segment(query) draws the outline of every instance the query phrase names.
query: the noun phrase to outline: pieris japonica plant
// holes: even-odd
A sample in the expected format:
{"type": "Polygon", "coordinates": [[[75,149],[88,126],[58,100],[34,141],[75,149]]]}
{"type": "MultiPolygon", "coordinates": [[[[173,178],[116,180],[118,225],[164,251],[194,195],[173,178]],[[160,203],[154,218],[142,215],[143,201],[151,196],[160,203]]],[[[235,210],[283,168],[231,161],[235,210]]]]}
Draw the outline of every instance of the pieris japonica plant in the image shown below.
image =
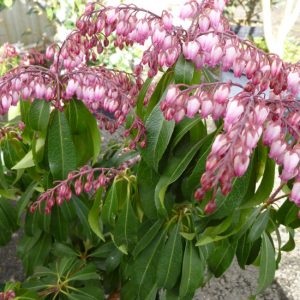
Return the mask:
{"type": "Polygon", "coordinates": [[[18,106],[21,114],[0,128],[1,151],[0,176],[0,244],[7,244],[12,233],[21,227],[24,235],[18,247],[26,276],[24,283],[8,283],[0,299],[9,299],[192,299],[196,289],[203,287],[212,276],[221,277],[235,258],[242,269],[251,264],[259,268],[258,287],[252,294],[259,294],[272,282],[283,251],[291,251],[295,247],[293,230],[299,227],[300,185],[300,107],[298,102],[300,86],[300,64],[285,63],[276,55],[266,53],[236,36],[223,15],[226,0],[191,0],[184,4],[178,18],[165,10],[160,16],[133,5],[107,7],[91,2],[76,23],[76,28],[61,45],[50,45],[44,58],[32,63],[22,63],[0,78],[0,114],[7,114],[11,106],[18,106]],[[132,73],[109,69],[96,62],[110,42],[117,48],[144,46],[144,53],[132,73]],[[280,226],[286,229],[290,239],[282,245],[280,226]],[[221,72],[232,72],[234,80],[222,81],[221,72]],[[116,130],[125,137],[114,140],[109,138],[116,130]],[[101,150],[100,132],[105,134],[107,140],[101,150]]]}

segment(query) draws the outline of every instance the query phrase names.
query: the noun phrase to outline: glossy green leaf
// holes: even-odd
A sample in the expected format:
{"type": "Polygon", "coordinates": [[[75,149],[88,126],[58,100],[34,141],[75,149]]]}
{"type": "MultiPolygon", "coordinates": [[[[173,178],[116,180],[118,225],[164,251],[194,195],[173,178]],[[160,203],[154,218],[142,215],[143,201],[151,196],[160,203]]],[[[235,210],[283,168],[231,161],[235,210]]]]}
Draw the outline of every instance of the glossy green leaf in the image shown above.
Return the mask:
{"type": "Polygon", "coordinates": [[[139,93],[137,101],[137,115],[142,118],[143,118],[144,101],[150,86],[153,80],[153,78],[147,78],[142,87],[139,93]]]}
{"type": "Polygon", "coordinates": [[[168,289],[173,288],[179,276],[181,271],[183,251],[182,246],[182,239],[180,233],[181,222],[178,222],[174,227],[171,232],[167,241],[161,252],[160,257],[157,268],[157,281],[158,287],[162,287],[168,289]]]}
{"type": "Polygon", "coordinates": [[[213,215],[214,218],[220,218],[228,215],[232,213],[242,202],[248,190],[248,187],[250,182],[252,169],[253,167],[253,161],[251,161],[247,171],[241,178],[234,178],[231,192],[225,197],[221,196],[222,197],[217,198],[217,209],[215,213],[213,215]]]}
{"type": "Polygon", "coordinates": [[[174,74],[172,69],[171,68],[165,72],[157,84],[155,89],[150,98],[149,102],[145,111],[143,115],[145,121],[149,116],[162,98],[162,97],[170,83],[172,82],[174,78],[174,74]]]}
{"type": "Polygon", "coordinates": [[[166,168],[161,176],[159,181],[155,189],[155,203],[158,210],[158,213],[162,215],[166,215],[166,211],[164,203],[165,198],[165,194],[169,185],[177,180],[181,176],[188,166],[200,148],[203,143],[204,139],[202,139],[190,147],[188,151],[184,151],[181,155],[171,157],[168,162],[166,168]]]}
{"type": "Polygon", "coordinates": [[[17,170],[30,168],[36,165],[35,164],[33,157],[33,153],[31,149],[17,164],[12,167],[12,170],[17,170]]]}
{"type": "Polygon", "coordinates": [[[101,288],[94,286],[86,286],[88,287],[78,288],[67,296],[69,300],[103,300],[105,299],[103,290],[101,288]]]}
{"type": "Polygon", "coordinates": [[[117,245],[119,246],[123,245],[126,248],[136,240],[137,236],[138,219],[137,218],[132,207],[131,202],[130,185],[128,185],[127,188],[126,202],[125,205],[122,210],[116,223],[116,226],[114,231],[113,232],[114,239],[117,245]]]}
{"type": "Polygon", "coordinates": [[[66,110],[66,116],[72,133],[73,141],[76,147],[77,164],[82,165],[86,163],[91,157],[94,164],[97,160],[101,149],[101,143],[100,130],[98,126],[95,118],[91,112],[87,108],[82,101],[76,100],[71,100],[66,110]]]}
{"type": "Polygon", "coordinates": [[[150,244],[157,235],[162,227],[164,220],[157,220],[145,234],[139,241],[134,249],[132,253],[133,257],[137,257],[140,253],[141,252],[150,244]]]}
{"type": "Polygon", "coordinates": [[[179,83],[190,84],[193,78],[194,74],[194,64],[190,61],[186,60],[183,55],[181,55],[178,60],[175,66],[175,83],[177,84],[179,83]]]}
{"type": "Polygon", "coordinates": [[[248,242],[248,236],[249,235],[245,234],[238,240],[237,246],[236,253],[237,260],[239,265],[242,269],[245,269],[245,265],[246,265],[251,249],[252,245],[253,244],[248,242]]]}
{"type": "Polygon", "coordinates": [[[194,128],[195,128],[198,126],[204,126],[199,117],[195,117],[197,118],[191,119],[187,118],[183,119],[180,123],[176,124],[173,135],[171,143],[172,149],[174,149],[186,134],[194,128]]]}
{"type": "Polygon", "coordinates": [[[77,253],[74,249],[67,245],[62,243],[58,243],[58,242],[54,244],[53,249],[53,253],[58,257],[66,256],[69,257],[77,257],[79,253],[77,253]]]}
{"type": "Polygon", "coordinates": [[[101,226],[100,221],[100,209],[101,209],[100,205],[101,205],[103,189],[101,187],[96,193],[96,194],[93,205],[88,215],[88,221],[90,226],[93,231],[98,237],[104,241],[105,241],[101,226]]]}
{"type": "Polygon", "coordinates": [[[99,275],[97,274],[95,265],[93,264],[89,264],[80,270],[69,277],[68,279],[70,282],[76,280],[84,281],[88,280],[99,279],[99,275]]]}
{"type": "Polygon", "coordinates": [[[267,156],[266,163],[264,173],[262,180],[258,188],[253,197],[242,206],[244,208],[249,207],[253,207],[259,204],[264,202],[267,198],[268,199],[273,190],[275,177],[275,164],[274,160],[273,160],[268,157],[267,156]]]}
{"type": "Polygon", "coordinates": [[[294,229],[291,228],[287,228],[289,235],[289,239],[286,243],[286,244],[281,247],[281,250],[284,251],[289,252],[295,249],[296,246],[294,238],[295,233],[294,229]]]}
{"type": "Polygon", "coordinates": [[[157,210],[156,208],[154,198],[155,200],[155,188],[158,182],[159,178],[158,174],[150,167],[146,164],[144,160],[141,160],[138,167],[137,180],[140,198],[141,204],[144,212],[146,216],[150,219],[156,219],[157,215],[157,210]]]}
{"type": "Polygon", "coordinates": [[[104,203],[101,214],[102,219],[104,224],[108,224],[112,226],[114,226],[118,208],[118,195],[117,191],[118,187],[118,182],[114,181],[111,188],[108,193],[104,201],[104,203]]]}
{"type": "Polygon", "coordinates": [[[188,295],[194,294],[196,289],[203,283],[204,277],[205,266],[199,255],[199,253],[195,247],[192,241],[186,241],[185,249],[184,254],[182,265],[182,272],[179,293],[181,298],[188,295]]]}
{"type": "Polygon", "coordinates": [[[19,228],[17,220],[17,211],[14,204],[10,201],[6,199],[1,199],[0,197],[0,217],[2,220],[6,219],[9,226],[8,229],[13,232],[17,230],[19,228]]]}
{"type": "Polygon", "coordinates": [[[26,155],[24,154],[26,154],[24,150],[23,145],[20,141],[4,139],[1,144],[3,152],[3,157],[5,165],[8,169],[10,169],[26,155]]]}
{"type": "Polygon", "coordinates": [[[31,105],[28,118],[31,128],[37,131],[45,131],[47,128],[49,122],[50,114],[50,103],[43,100],[34,100],[34,101],[31,105]]]}
{"type": "Polygon", "coordinates": [[[105,268],[105,270],[107,273],[111,273],[112,272],[120,265],[122,256],[123,256],[123,253],[116,248],[114,247],[113,251],[110,253],[109,254],[106,259],[104,264],[105,268]]]}
{"type": "Polygon", "coordinates": [[[112,253],[115,249],[115,244],[114,246],[113,242],[106,242],[95,249],[91,252],[89,256],[99,258],[104,258],[108,257],[110,253],[112,253]]]}
{"type": "Polygon", "coordinates": [[[296,203],[292,202],[288,199],[281,205],[276,214],[278,222],[283,225],[288,226],[292,228],[298,228],[300,225],[300,221],[298,217],[298,213],[299,209],[295,204],[296,203]]]}
{"type": "Polygon", "coordinates": [[[153,110],[147,120],[145,125],[147,133],[147,147],[141,150],[141,154],[143,159],[145,160],[149,167],[151,167],[156,171],[158,171],[158,166],[161,159],[163,155],[166,150],[172,135],[175,125],[174,121],[166,121],[160,109],[159,103],[153,110]]]}
{"type": "Polygon", "coordinates": [[[268,208],[267,210],[260,214],[256,220],[255,221],[249,232],[248,239],[249,242],[253,242],[259,238],[261,237],[261,235],[265,230],[268,224],[270,215],[270,211],[268,208]]]}
{"type": "Polygon", "coordinates": [[[275,251],[271,241],[268,235],[264,232],[262,236],[262,240],[261,255],[260,264],[259,275],[257,291],[256,292],[257,294],[261,292],[270,285],[273,281],[275,276],[276,264],[275,255],[275,251]]]}
{"type": "Polygon", "coordinates": [[[52,209],[51,216],[51,232],[58,241],[63,242],[67,240],[68,236],[68,223],[65,218],[64,218],[60,207],[56,206],[55,205],[52,209]]]}
{"type": "Polygon", "coordinates": [[[166,234],[166,230],[163,230],[151,243],[137,258],[132,267],[132,271],[131,284],[135,291],[135,296],[137,300],[144,300],[152,289],[154,284],[156,283],[156,279],[157,265],[161,250],[166,234]]]}
{"type": "Polygon", "coordinates": [[[53,111],[53,118],[50,124],[48,134],[48,154],[49,166],[54,179],[63,179],[67,177],[68,173],[76,168],[76,159],[75,148],[73,143],[69,126],[64,113],[57,110],[53,111]]]}
{"type": "Polygon", "coordinates": [[[208,260],[208,264],[209,268],[217,278],[221,276],[230,266],[233,260],[235,252],[235,248],[228,240],[224,240],[221,242],[216,244],[215,247],[214,251],[211,255],[208,260]]]}

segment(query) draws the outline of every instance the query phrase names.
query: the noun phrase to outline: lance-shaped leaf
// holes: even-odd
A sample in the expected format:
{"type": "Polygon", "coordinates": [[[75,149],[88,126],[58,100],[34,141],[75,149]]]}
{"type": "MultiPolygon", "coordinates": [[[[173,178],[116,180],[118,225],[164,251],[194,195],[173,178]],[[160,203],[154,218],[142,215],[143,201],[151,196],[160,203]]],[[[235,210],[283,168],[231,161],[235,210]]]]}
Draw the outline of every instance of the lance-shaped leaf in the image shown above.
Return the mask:
{"type": "Polygon", "coordinates": [[[262,242],[261,253],[260,264],[259,275],[257,291],[256,292],[257,294],[261,292],[270,285],[273,281],[274,280],[276,267],[275,252],[274,248],[270,239],[266,232],[264,232],[262,236],[262,242]]]}
{"type": "Polygon", "coordinates": [[[115,229],[113,233],[115,242],[118,246],[122,246],[123,244],[123,247],[128,248],[129,245],[135,241],[137,234],[138,221],[131,204],[131,200],[130,185],[128,185],[127,188],[126,202],[124,207],[123,208],[117,221],[115,229]]]}
{"type": "Polygon", "coordinates": [[[153,110],[147,120],[145,124],[147,132],[147,148],[142,149],[141,153],[142,157],[148,165],[148,166],[153,168],[157,173],[159,162],[163,155],[166,150],[171,138],[175,125],[175,121],[166,121],[160,109],[159,103],[153,110]]]}
{"type": "Polygon", "coordinates": [[[48,135],[48,154],[49,166],[52,174],[55,179],[63,179],[67,177],[68,173],[76,168],[76,159],[75,148],[73,143],[69,126],[64,113],[57,110],[53,111],[53,118],[50,124],[48,135]]]}
{"type": "Polygon", "coordinates": [[[188,166],[200,148],[204,141],[204,138],[190,147],[189,149],[178,156],[171,157],[167,164],[167,166],[165,170],[161,176],[159,181],[155,189],[155,203],[158,210],[158,213],[162,215],[166,215],[166,211],[164,203],[165,194],[169,185],[177,180],[181,176],[188,166]]]}
{"type": "Polygon", "coordinates": [[[28,118],[29,122],[31,128],[37,131],[45,131],[48,125],[49,120],[50,116],[50,103],[43,100],[34,100],[34,101],[31,105],[29,112],[28,118]]]}
{"type": "Polygon", "coordinates": [[[132,285],[132,288],[135,288],[135,296],[137,300],[144,300],[149,294],[153,288],[153,287],[156,282],[157,263],[160,256],[161,248],[162,248],[166,233],[166,229],[161,231],[160,235],[155,238],[147,248],[142,252],[140,254],[136,260],[133,265],[133,270],[130,285],[132,285]]]}
{"type": "Polygon", "coordinates": [[[235,247],[227,240],[222,240],[224,241],[217,243],[213,253],[211,255],[208,260],[208,264],[210,269],[216,277],[220,277],[230,266],[233,260],[235,252],[235,247]]]}
{"type": "Polygon", "coordinates": [[[88,221],[90,226],[93,231],[98,237],[104,241],[105,241],[104,237],[100,223],[100,205],[102,200],[102,196],[103,190],[101,187],[96,193],[96,194],[93,205],[88,215],[88,221]]]}
{"type": "Polygon", "coordinates": [[[182,267],[182,272],[180,286],[180,297],[183,297],[187,295],[193,295],[196,289],[203,283],[204,277],[205,265],[200,257],[198,249],[197,250],[192,241],[186,241],[182,267]]]}
{"type": "Polygon", "coordinates": [[[181,55],[178,60],[175,66],[175,83],[179,83],[190,84],[193,79],[194,75],[194,71],[195,69],[194,64],[190,61],[186,60],[183,55],[181,55]]]}
{"type": "Polygon", "coordinates": [[[158,264],[157,271],[157,281],[158,287],[162,287],[168,289],[173,288],[179,276],[181,271],[183,250],[182,249],[182,238],[180,232],[181,222],[178,222],[174,227],[171,232],[168,240],[162,250],[158,264]]]}
{"type": "Polygon", "coordinates": [[[268,224],[270,215],[270,209],[267,209],[267,210],[260,214],[252,226],[249,232],[248,239],[249,242],[253,242],[259,238],[261,237],[261,235],[265,230],[268,224]]]}

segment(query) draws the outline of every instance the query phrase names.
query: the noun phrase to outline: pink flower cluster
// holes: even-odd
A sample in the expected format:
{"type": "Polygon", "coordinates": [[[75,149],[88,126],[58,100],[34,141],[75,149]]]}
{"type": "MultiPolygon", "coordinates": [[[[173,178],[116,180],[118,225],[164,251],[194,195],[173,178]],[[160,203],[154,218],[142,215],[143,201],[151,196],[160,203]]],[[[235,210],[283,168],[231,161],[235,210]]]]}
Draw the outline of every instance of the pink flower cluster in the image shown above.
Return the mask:
{"type": "Polygon", "coordinates": [[[14,291],[13,290],[9,290],[5,292],[0,292],[0,300],[11,300],[15,299],[16,295],[14,291]]]}
{"type": "Polygon", "coordinates": [[[41,209],[43,203],[45,203],[44,211],[46,214],[50,213],[54,205],[61,205],[65,201],[70,201],[73,193],[79,195],[83,192],[88,193],[96,191],[101,187],[106,187],[109,183],[116,175],[120,173],[120,170],[116,169],[109,168],[92,168],[88,166],[83,166],[79,171],[75,171],[71,172],[65,180],[61,181],[55,186],[39,196],[38,200],[32,203],[29,211],[34,212],[37,208],[41,209]]]}

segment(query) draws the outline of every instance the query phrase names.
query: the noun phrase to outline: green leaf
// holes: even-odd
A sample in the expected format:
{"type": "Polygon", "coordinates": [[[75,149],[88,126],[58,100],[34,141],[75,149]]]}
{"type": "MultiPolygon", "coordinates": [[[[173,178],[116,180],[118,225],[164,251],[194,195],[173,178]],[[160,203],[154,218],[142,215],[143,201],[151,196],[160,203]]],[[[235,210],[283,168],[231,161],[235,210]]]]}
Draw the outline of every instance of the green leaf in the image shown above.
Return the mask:
{"type": "Polygon", "coordinates": [[[142,87],[139,93],[137,101],[137,115],[141,118],[143,119],[144,100],[147,94],[148,90],[153,80],[153,78],[147,78],[142,87]]]}
{"type": "Polygon", "coordinates": [[[175,83],[177,84],[179,83],[190,84],[193,78],[194,74],[194,65],[191,61],[187,61],[184,57],[185,56],[181,55],[178,60],[175,66],[175,83]]]}
{"type": "Polygon", "coordinates": [[[10,227],[6,228],[13,232],[17,230],[19,227],[18,228],[17,217],[17,212],[15,207],[14,204],[10,201],[6,199],[1,199],[0,197],[0,217],[2,220],[6,219],[9,226],[10,227]]]}
{"type": "Polygon", "coordinates": [[[173,135],[171,143],[172,147],[172,149],[174,149],[186,134],[194,128],[198,127],[199,126],[204,126],[200,118],[199,117],[195,117],[197,118],[191,119],[187,118],[183,119],[180,123],[176,124],[173,135]]]}
{"type": "Polygon", "coordinates": [[[221,196],[217,199],[217,209],[215,213],[213,214],[213,218],[220,218],[228,215],[232,213],[242,202],[247,192],[251,177],[251,174],[253,166],[253,161],[251,160],[250,164],[247,171],[242,177],[236,178],[234,179],[231,192],[225,197],[221,196]]]}
{"type": "Polygon", "coordinates": [[[195,188],[199,185],[199,181],[206,168],[206,161],[211,149],[211,145],[217,132],[215,132],[208,135],[203,142],[203,146],[201,148],[200,153],[200,157],[197,162],[196,161],[195,167],[192,173],[187,179],[183,185],[183,191],[185,196],[187,197],[194,194],[195,188]]]}
{"type": "Polygon", "coordinates": [[[91,252],[89,256],[99,258],[105,258],[109,256],[109,254],[113,252],[114,249],[115,251],[115,246],[113,242],[106,242],[106,243],[101,245],[93,251],[91,252]]]}
{"type": "Polygon", "coordinates": [[[101,205],[103,189],[101,187],[96,193],[96,194],[93,205],[88,215],[88,221],[90,226],[93,231],[101,240],[105,241],[104,234],[103,236],[102,230],[100,224],[100,205],[101,205]]]}
{"type": "Polygon", "coordinates": [[[204,280],[204,276],[205,266],[199,255],[199,253],[195,247],[192,241],[186,241],[186,243],[183,260],[182,271],[180,286],[180,297],[185,297],[183,296],[194,294],[196,289],[201,285],[202,285],[204,280]]]}
{"type": "Polygon", "coordinates": [[[58,242],[54,244],[53,249],[53,254],[54,252],[56,256],[60,257],[64,256],[71,257],[77,257],[78,255],[78,253],[72,248],[71,247],[61,243],[59,243],[58,242]]]}
{"type": "Polygon", "coordinates": [[[230,266],[233,260],[235,252],[235,249],[233,245],[227,240],[223,240],[222,242],[216,244],[215,247],[214,251],[211,255],[208,260],[208,264],[209,268],[217,278],[221,276],[230,266]]]}
{"type": "Polygon", "coordinates": [[[51,236],[47,234],[42,234],[40,238],[39,239],[30,250],[30,251],[23,254],[22,259],[24,264],[25,270],[27,275],[32,274],[35,267],[39,265],[43,265],[46,260],[47,260],[51,247],[51,236]]]}
{"type": "Polygon", "coordinates": [[[299,208],[294,204],[296,203],[289,201],[291,200],[286,200],[277,211],[277,219],[279,222],[279,223],[292,228],[298,228],[300,225],[300,221],[298,217],[299,208]]]}
{"type": "Polygon", "coordinates": [[[6,138],[1,144],[3,152],[3,157],[5,165],[8,169],[10,169],[18,162],[24,157],[25,153],[23,146],[23,145],[20,141],[14,140],[9,140],[6,138]]]}
{"type": "Polygon", "coordinates": [[[157,210],[156,208],[154,198],[155,200],[155,188],[158,182],[159,178],[158,174],[150,167],[146,164],[144,160],[141,160],[138,167],[137,178],[138,187],[141,204],[144,212],[146,216],[150,219],[156,219],[157,217],[157,210]]]}
{"type": "Polygon", "coordinates": [[[103,300],[105,299],[103,290],[101,288],[94,286],[86,286],[88,287],[78,288],[77,288],[75,292],[73,292],[66,297],[71,300],[103,300]]]}
{"type": "Polygon", "coordinates": [[[131,203],[130,185],[128,183],[127,188],[126,202],[121,212],[116,224],[115,230],[113,231],[114,239],[117,245],[120,246],[122,245],[127,248],[131,244],[135,241],[137,237],[137,233],[138,221],[136,216],[133,210],[131,203]]]}
{"type": "Polygon", "coordinates": [[[115,180],[112,185],[112,186],[107,195],[104,201],[104,203],[101,214],[102,219],[104,224],[108,224],[112,226],[114,226],[118,208],[118,191],[117,193],[118,186],[118,182],[115,180]]]}
{"type": "Polygon", "coordinates": [[[242,206],[243,208],[252,207],[264,202],[267,198],[268,199],[272,191],[274,186],[275,174],[275,162],[267,156],[264,174],[261,182],[254,196],[242,206]]]}
{"type": "Polygon", "coordinates": [[[123,253],[116,248],[115,247],[111,253],[109,253],[109,254],[105,261],[104,266],[105,266],[105,270],[107,273],[111,273],[112,272],[120,265],[122,256],[123,256],[123,253]]]}
{"type": "Polygon", "coordinates": [[[157,269],[157,281],[158,287],[162,287],[168,289],[173,288],[179,276],[181,271],[183,250],[182,247],[182,239],[180,233],[181,222],[178,222],[174,227],[171,232],[169,238],[162,250],[158,264],[157,269]]]}
{"type": "Polygon", "coordinates": [[[53,114],[53,119],[49,126],[48,139],[48,154],[49,166],[54,179],[63,179],[67,177],[68,173],[76,168],[76,159],[75,148],[73,143],[69,126],[64,113],[57,110],[55,110],[53,114]]]}
{"type": "Polygon", "coordinates": [[[271,241],[268,235],[264,232],[262,236],[262,246],[261,250],[260,269],[259,274],[258,285],[256,293],[257,294],[261,292],[270,285],[273,281],[275,276],[276,264],[275,255],[275,251],[271,241]]]}
{"type": "Polygon", "coordinates": [[[36,165],[35,164],[33,157],[33,153],[31,149],[19,162],[10,169],[15,170],[17,170],[30,168],[36,165]]]}
{"type": "Polygon", "coordinates": [[[157,173],[159,162],[163,155],[166,150],[172,135],[175,125],[175,121],[166,121],[160,109],[159,103],[153,110],[147,120],[145,125],[147,133],[147,147],[141,150],[141,154],[143,159],[145,160],[149,167],[152,167],[157,173]]]}
{"type": "Polygon", "coordinates": [[[51,216],[51,223],[50,228],[51,226],[51,232],[58,241],[63,242],[67,240],[68,236],[68,223],[65,218],[64,218],[60,207],[56,206],[55,205],[52,209],[51,216]]]}
{"type": "Polygon", "coordinates": [[[96,266],[93,264],[89,264],[80,270],[69,277],[68,280],[71,281],[77,280],[84,281],[96,279],[99,279],[99,276],[96,271],[96,266]]]}
{"type": "Polygon", "coordinates": [[[244,234],[238,241],[236,252],[237,259],[239,266],[243,269],[244,269],[251,251],[252,243],[249,243],[248,240],[248,235],[246,234],[244,234]]]}
{"type": "Polygon", "coordinates": [[[161,176],[159,181],[155,189],[155,203],[158,210],[158,213],[162,215],[166,215],[166,211],[164,203],[165,194],[169,185],[177,180],[181,176],[188,166],[200,148],[203,143],[205,139],[202,139],[190,147],[188,151],[184,151],[181,155],[171,157],[168,162],[166,168],[161,176]]]}
{"type": "Polygon", "coordinates": [[[29,123],[31,128],[37,131],[45,131],[47,128],[49,122],[50,114],[50,103],[43,100],[34,100],[34,101],[31,105],[29,112],[29,117],[28,115],[29,123]]]}
{"type": "Polygon", "coordinates": [[[164,93],[169,84],[173,81],[174,75],[173,70],[170,68],[165,72],[159,81],[153,93],[150,98],[149,102],[145,111],[143,120],[146,120],[153,110],[156,105],[157,107],[158,102],[162,99],[164,93]]]}
{"type": "Polygon", "coordinates": [[[261,235],[265,230],[268,224],[270,215],[270,211],[268,208],[267,210],[260,214],[252,226],[249,232],[248,239],[249,242],[253,242],[259,238],[261,237],[261,235]]]}
{"type": "Polygon", "coordinates": [[[160,229],[161,229],[164,222],[164,220],[157,220],[145,234],[139,241],[133,251],[132,254],[134,258],[142,252],[153,240],[157,235],[160,229]]]}
{"type": "Polygon", "coordinates": [[[294,229],[290,228],[287,228],[289,235],[289,239],[285,245],[281,247],[281,250],[284,251],[289,252],[295,249],[296,246],[294,238],[295,233],[294,229]]]}
{"type": "Polygon", "coordinates": [[[147,248],[142,252],[140,254],[137,258],[132,267],[132,271],[131,284],[135,290],[135,296],[137,300],[144,300],[148,296],[149,292],[153,289],[153,285],[156,283],[156,279],[157,265],[161,250],[165,237],[167,228],[166,230],[161,231],[160,235],[155,238],[147,248]]]}

